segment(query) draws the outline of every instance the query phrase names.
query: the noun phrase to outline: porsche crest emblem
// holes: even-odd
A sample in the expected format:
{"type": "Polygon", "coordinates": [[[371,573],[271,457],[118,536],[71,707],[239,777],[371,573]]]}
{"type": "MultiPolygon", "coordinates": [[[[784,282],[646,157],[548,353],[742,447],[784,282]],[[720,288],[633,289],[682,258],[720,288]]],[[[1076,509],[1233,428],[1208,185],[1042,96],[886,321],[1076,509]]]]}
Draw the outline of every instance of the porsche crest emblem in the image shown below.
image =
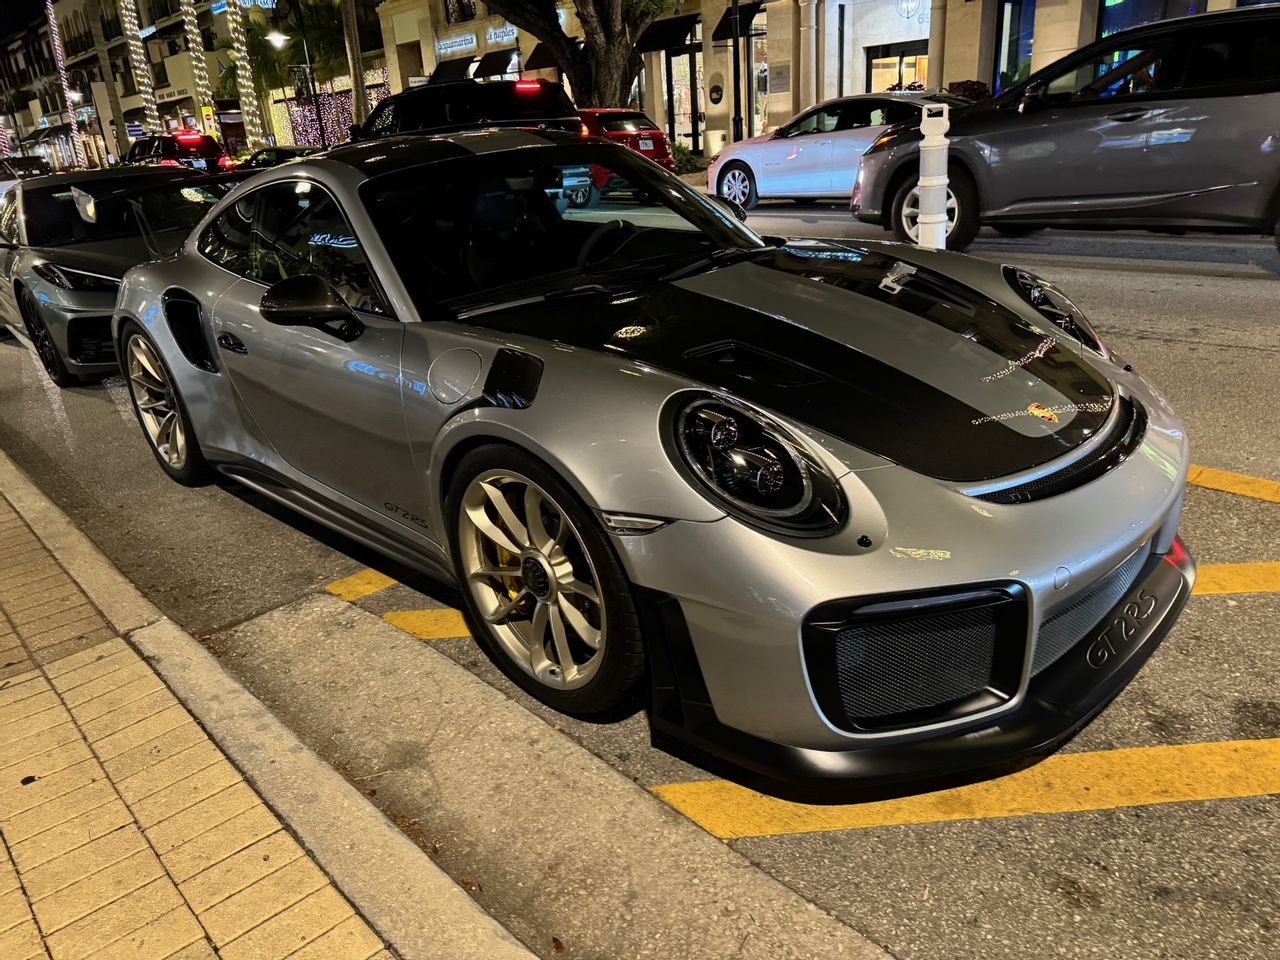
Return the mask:
{"type": "Polygon", "coordinates": [[[1047,422],[1054,423],[1059,423],[1059,416],[1051,409],[1038,402],[1034,402],[1028,405],[1027,409],[1029,413],[1047,422]]]}

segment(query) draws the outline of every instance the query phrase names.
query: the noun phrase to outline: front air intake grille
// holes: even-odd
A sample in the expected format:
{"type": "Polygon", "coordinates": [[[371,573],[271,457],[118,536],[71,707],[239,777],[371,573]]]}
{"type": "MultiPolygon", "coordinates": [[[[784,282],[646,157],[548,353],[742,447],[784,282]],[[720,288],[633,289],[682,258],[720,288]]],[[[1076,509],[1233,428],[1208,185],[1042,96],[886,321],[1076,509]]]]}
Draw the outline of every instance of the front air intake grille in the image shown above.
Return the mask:
{"type": "Polygon", "coordinates": [[[1014,584],[949,595],[897,595],[825,604],[812,612],[804,627],[804,651],[810,682],[824,714],[837,726],[850,731],[877,731],[930,724],[979,712],[1006,701],[1016,693],[1024,660],[1026,641],[1026,606],[1023,591],[1014,584]]]}
{"type": "Polygon", "coordinates": [[[1114,423],[1102,440],[1091,452],[1057,471],[1018,485],[977,495],[978,499],[993,503],[1014,504],[1040,500],[1061,494],[1095,480],[1125,460],[1138,446],[1144,436],[1147,423],[1146,414],[1140,403],[1123,397],[1119,402],[1119,411],[1114,423]]]}
{"type": "Polygon", "coordinates": [[[1061,609],[1051,615],[1040,624],[1032,670],[1034,676],[1049,667],[1086,636],[1123,597],[1134,584],[1150,552],[1149,545],[1144,545],[1123,563],[1061,609]]]}
{"type": "Polygon", "coordinates": [[[108,363],[116,360],[110,334],[111,316],[91,316],[89,317],[78,317],[71,320],[68,327],[68,354],[72,360],[81,363],[108,363]]]}

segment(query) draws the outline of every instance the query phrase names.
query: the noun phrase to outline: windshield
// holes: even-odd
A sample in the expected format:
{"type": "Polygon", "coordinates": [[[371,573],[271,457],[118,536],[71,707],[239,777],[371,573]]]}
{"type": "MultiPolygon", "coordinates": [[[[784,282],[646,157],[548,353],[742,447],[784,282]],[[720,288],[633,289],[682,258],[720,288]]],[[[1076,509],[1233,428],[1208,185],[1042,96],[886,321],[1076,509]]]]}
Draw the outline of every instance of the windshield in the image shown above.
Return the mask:
{"type": "Polygon", "coordinates": [[[209,209],[229,190],[232,184],[208,183],[196,178],[168,182],[140,192],[138,181],[126,181],[121,185],[124,189],[102,194],[94,202],[92,223],[82,216],[71,185],[25,191],[23,198],[23,214],[29,246],[53,247],[140,236],[144,232],[139,222],[139,214],[152,236],[162,240],[165,249],[176,249],[209,209]]]}
{"type": "Polygon", "coordinates": [[[25,157],[11,157],[0,161],[0,178],[25,179],[43,175],[48,175],[51,171],[50,165],[43,158],[25,157]]]}
{"type": "Polygon", "coordinates": [[[599,141],[496,152],[406,169],[370,180],[361,187],[362,197],[407,289],[422,310],[443,302],[458,310],[473,301],[494,302],[565,291],[587,284],[625,283],[642,276],[659,276],[725,252],[757,250],[765,243],[722,207],[632,151],[599,141]]]}
{"type": "Polygon", "coordinates": [[[598,115],[597,119],[605,130],[611,132],[633,132],[659,130],[658,126],[642,113],[607,113],[598,115]]]}

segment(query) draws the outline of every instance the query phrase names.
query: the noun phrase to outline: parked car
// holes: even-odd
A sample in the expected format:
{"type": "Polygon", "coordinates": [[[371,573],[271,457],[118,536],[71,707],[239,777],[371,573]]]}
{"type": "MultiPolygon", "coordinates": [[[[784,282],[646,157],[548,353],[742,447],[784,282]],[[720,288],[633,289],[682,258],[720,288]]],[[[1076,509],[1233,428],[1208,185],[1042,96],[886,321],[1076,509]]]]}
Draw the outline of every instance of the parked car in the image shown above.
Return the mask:
{"type": "Polygon", "coordinates": [[[130,146],[123,163],[129,165],[183,166],[212,173],[230,171],[235,165],[234,159],[227,155],[218,140],[210,135],[194,132],[145,136],[136,139],[130,146]]]}
{"type": "Polygon", "coordinates": [[[805,111],[774,130],[728,146],[715,156],[708,170],[708,190],[752,209],[761,198],[817,199],[821,198],[848,199],[857,176],[859,159],[864,150],[892,124],[918,125],[925,104],[940,102],[958,106],[969,101],[944,93],[907,92],[858,95],[827,101],[805,111]]]}
{"type": "Polygon", "coordinates": [[[486,81],[463,80],[415,86],[382,100],[372,111],[363,125],[351,125],[352,140],[364,140],[408,133],[453,131],[491,127],[515,127],[580,132],[584,126],[562,85],[545,80],[486,81]]]}
{"type": "MultiPolygon", "coordinates": [[[[588,134],[617,142],[634,150],[668,170],[675,171],[676,165],[666,136],[659,126],[641,112],[623,108],[590,108],[579,110],[579,114],[588,134]]],[[[630,184],[608,176],[608,171],[601,168],[592,170],[590,190],[580,205],[594,205],[601,195],[619,191],[635,193],[630,184]]]]}
{"type": "Polygon", "coordinates": [[[118,368],[110,337],[110,324],[121,275],[139,262],[170,253],[229,187],[228,178],[212,178],[182,169],[117,168],[110,170],[58,174],[21,181],[0,199],[0,320],[26,333],[51,381],[63,387],[78,383],[81,376],[113,372],[118,368]]]}
{"type": "MultiPolygon", "coordinates": [[[[1108,36],[1046,67],[996,97],[952,114],[950,129],[949,248],[964,249],[984,222],[1007,232],[1025,232],[1039,227],[1140,228],[1167,231],[1195,230],[1276,233],[1280,211],[1280,126],[1280,7],[1262,5],[1154,23],[1108,36]]],[[[917,235],[915,182],[918,176],[918,130],[899,128],[886,132],[865,152],[851,205],[859,220],[889,226],[900,240],[914,242],[917,235]]]]}
{"type": "Polygon", "coordinates": [[[2,194],[20,180],[38,176],[48,175],[51,171],[48,161],[40,157],[8,157],[0,159],[0,194],[2,194]]]}
{"type": "Polygon", "coordinates": [[[888,780],[931,777],[1047,749],[1077,729],[1129,682],[1174,622],[1190,591],[1194,567],[1176,533],[1189,463],[1185,430],[1155,387],[1109,351],[1082,313],[1053,285],[994,263],[894,244],[761,240],[716,202],[622,145],[565,134],[486,131],[355,144],[255,175],[214,208],[177,256],[137,266],[125,276],[112,326],[140,426],[162,470],[187,485],[221,472],[395,558],[459,585],[473,635],[510,679],[548,705],[575,715],[606,716],[647,699],[654,727],[779,778],[888,780]],[[559,210],[545,193],[564,168],[599,165],[645,191],[653,206],[605,196],[596,208],[559,210]]]}
{"type": "Polygon", "coordinates": [[[322,148],[315,146],[287,145],[276,145],[258,150],[238,166],[244,169],[262,169],[272,167],[284,162],[320,152],[322,148]]]}

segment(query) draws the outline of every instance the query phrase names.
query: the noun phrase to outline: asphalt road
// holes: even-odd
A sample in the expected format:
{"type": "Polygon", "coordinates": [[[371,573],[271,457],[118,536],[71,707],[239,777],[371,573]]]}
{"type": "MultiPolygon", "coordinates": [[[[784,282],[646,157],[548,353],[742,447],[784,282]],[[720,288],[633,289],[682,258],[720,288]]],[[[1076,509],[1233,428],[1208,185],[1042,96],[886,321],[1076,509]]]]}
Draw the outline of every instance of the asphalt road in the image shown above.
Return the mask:
{"type": "MultiPolygon", "coordinates": [[[[927,819],[868,828],[794,831],[785,824],[728,841],[753,861],[899,957],[946,960],[1059,956],[1124,958],[1272,958],[1280,954],[1280,798],[1242,795],[1224,787],[1221,799],[1165,805],[1100,803],[1076,813],[999,816],[997,806],[978,806],[964,820],[927,819]]],[[[0,340],[0,444],[163,611],[208,642],[260,697],[289,713],[285,680],[273,659],[233,641],[235,625],[316,592],[370,565],[401,579],[403,572],[229,483],[191,491],[165,481],[144,444],[118,378],[61,391],[51,386],[21,342],[0,340]]],[[[1071,245],[1101,242],[1048,235],[1019,241],[983,237],[975,250],[1029,265],[1062,284],[1092,317],[1112,346],[1161,385],[1188,425],[1197,464],[1280,480],[1280,354],[1274,248],[1254,240],[1111,238],[1131,252],[1073,254],[1071,245]]],[[[1280,703],[1273,666],[1280,658],[1280,593],[1273,590],[1193,597],[1180,624],[1131,688],[1062,752],[1067,758],[1124,748],[1201,744],[1211,753],[1202,775],[1230,783],[1237,772],[1216,743],[1280,738],[1280,703]]],[[[498,676],[467,638],[430,641],[645,787],[714,781],[717,772],[650,747],[642,715],[605,726],[571,722],[534,705],[498,676]]],[[[1280,561],[1280,504],[1195,487],[1189,492],[1183,533],[1202,564],[1280,561]]],[[[450,591],[421,579],[406,578],[355,601],[379,614],[448,607],[450,591]]],[[[827,211],[803,209],[757,213],[752,223],[764,232],[817,233],[809,217],[838,226],[827,211]]],[[[357,681],[372,700],[387,683],[387,668],[374,655],[357,681]]],[[[1146,786],[1137,764],[1114,769],[1120,787],[1139,797],[1146,786]]],[[[321,746],[321,753],[342,771],[360,760],[321,746]]],[[[323,710],[323,698],[309,697],[305,711],[323,710]]]]}

